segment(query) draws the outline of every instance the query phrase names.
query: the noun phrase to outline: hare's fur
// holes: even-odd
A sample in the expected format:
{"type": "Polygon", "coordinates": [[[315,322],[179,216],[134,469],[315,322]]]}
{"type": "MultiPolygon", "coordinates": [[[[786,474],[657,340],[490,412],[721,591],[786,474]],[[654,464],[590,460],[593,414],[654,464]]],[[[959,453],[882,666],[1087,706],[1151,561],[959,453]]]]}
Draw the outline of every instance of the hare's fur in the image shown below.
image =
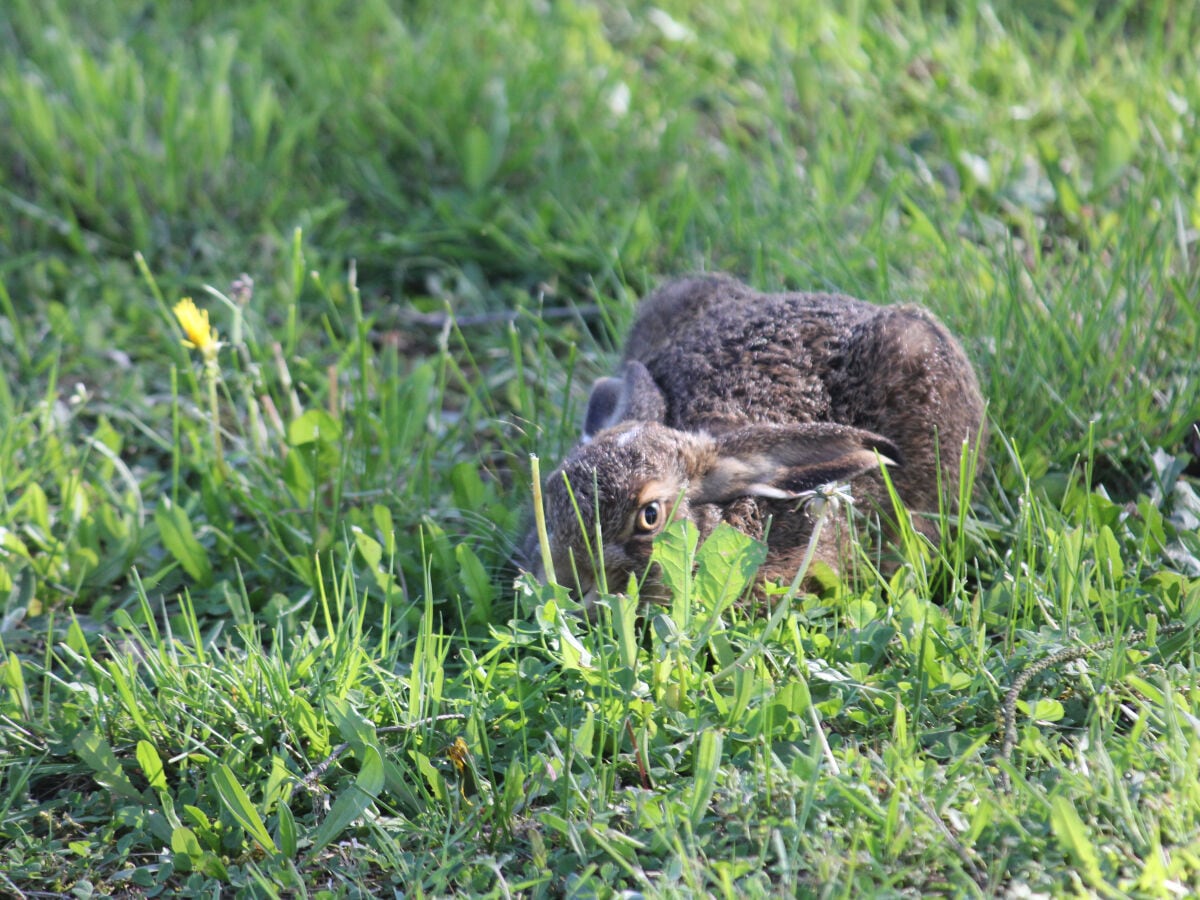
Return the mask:
{"type": "MultiPolygon", "coordinates": [[[[642,300],[628,339],[620,375],[597,382],[590,399],[583,440],[546,481],[545,504],[551,551],[559,581],[588,594],[599,585],[592,563],[598,513],[607,589],[624,590],[629,576],[641,577],[647,569],[652,538],[670,516],[691,518],[703,536],[723,520],[756,537],[768,536],[768,558],[761,577],[791,579],[811,535],[812,518],[797,497],[829,481],[850,481],[857,505],[888,515],[891,508],[878,465],[884,464],[917,529],[936,541],[938,508],[955,510],[959,494],[960,455],[964,444],[975,454],[984,435],[984,404],[973,369],[958,342],[933,315],[916,306],[877,306],[837,294],[760,293],[725,275],[673,280],[642,300]],[[661,513],[639,522],[639,512],[654,503],[661,513]]],[[[818,558],[837,569],[846,553],[840,529],[833,527],[818,548],[818,558]]]]}

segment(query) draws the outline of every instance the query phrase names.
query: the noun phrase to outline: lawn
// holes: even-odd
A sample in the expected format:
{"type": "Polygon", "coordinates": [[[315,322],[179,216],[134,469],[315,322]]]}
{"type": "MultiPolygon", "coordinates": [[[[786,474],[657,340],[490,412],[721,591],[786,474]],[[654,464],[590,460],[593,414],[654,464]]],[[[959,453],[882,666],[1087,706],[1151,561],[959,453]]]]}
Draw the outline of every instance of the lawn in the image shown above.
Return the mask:
{"type": "Polygon", "coordinates": [[[0,27],[0,890],[18,896],[572,896],[1185,895],[1200,891],[1200,664],[1189,636],[1200,617],[1200,209],[1200,10],[1185,2],[842,3],[386,2],[359,3],[6,0],[0,27]],[[901,569],[882,577],[865,547],[859,572],[814,594],[779,590],[765,607],[745,598],[760,547],[730,530],[698,547],[678,528],[658,548],[677,588],[672,604],[640,612],[634,598],[612,597],[593,621],[574,614],[564,590],[516,577],[508,561],[531,517],[531,471],[547,472],[576,440],[590,383],[613,368],[637,298],[670,275],[729,270],[762,289],[812,288],[928,306],[960,336],[988,397],[991,440],[972,504],[939,547],[907,539],[901,569]],[[177,311],[197,307],[187,345],[177,311]]]}

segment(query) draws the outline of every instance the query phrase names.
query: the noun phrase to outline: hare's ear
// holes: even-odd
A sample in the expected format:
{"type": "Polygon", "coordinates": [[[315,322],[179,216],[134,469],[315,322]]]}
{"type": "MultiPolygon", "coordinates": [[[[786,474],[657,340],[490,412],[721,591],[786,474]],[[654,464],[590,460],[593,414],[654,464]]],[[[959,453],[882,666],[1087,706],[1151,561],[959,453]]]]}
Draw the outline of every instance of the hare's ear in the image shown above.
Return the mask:
{"type": "Polygon", "coordinates": [[[850,480],[883,464],[899,465],[903,462],[898,448],[887,438],[861,429],[828,423],[808,423],[793,425],[758,425],[745,427],[716,439],[714,460],[707,470],[701,473],[691,501],[702,503],[724,503],[744,495],[785,500],[829,482],[850,480]]]}
{"type": "Polygon", "coordinates": [[[587,441],[606,428],[628,421],[645,421],[662,422],[666,413],[665,399],[644,364],[634,359],[625,363],[620,376],[599,379],[595,384],[590,395],[585,419],[583,439],[587,441]]]}

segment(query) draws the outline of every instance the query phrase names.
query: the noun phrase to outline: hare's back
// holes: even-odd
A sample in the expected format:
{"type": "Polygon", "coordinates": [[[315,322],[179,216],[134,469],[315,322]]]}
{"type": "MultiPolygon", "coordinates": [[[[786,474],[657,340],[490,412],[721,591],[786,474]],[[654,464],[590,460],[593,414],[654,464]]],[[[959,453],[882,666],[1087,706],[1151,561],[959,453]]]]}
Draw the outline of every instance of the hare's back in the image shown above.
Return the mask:
{"type": "Polygon", "coordinates": [[[625,356],[643,363],[664,394],[667,425],[679,428],[707,428],[715,430],[745,422],[802,422],[830,420],[833,401],[827,382],[829,374],[844,359],[856,327],[878,313],[879,307],[836,294],[760,294],[729,278],[716,277],[673,282],[643,301],[631,332],[625,356]]]}
{"type": "Polygon", "coordinates": [[[755,333],[764,317],[804,330],[811,319],[814,324],[833,318],[857,320],[870,315],[879,308],[863,301],[839,294],[799,292],[769,294],[757,291],[728,275],[715,274],[677,279],[668,282],[641,300],[627,342],[626,359],[652,359],[662,348],[682,342],[703,347],[712,343],[711,333],[742,324],[741,334],[755,333]]]}

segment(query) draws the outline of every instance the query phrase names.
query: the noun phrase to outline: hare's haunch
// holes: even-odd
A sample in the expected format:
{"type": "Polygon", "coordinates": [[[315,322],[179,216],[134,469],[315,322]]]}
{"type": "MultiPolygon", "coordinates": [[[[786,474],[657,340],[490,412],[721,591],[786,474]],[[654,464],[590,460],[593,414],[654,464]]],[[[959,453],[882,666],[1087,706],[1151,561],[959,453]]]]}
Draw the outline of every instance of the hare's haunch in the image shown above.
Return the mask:
{"type": "MultiPolygon", "coordinates": [[[[984,438],[984,405],[973,369],[955,338],[929,312],[914,306],[877,306],[840,295],[800,293],[763,294],[723,275],[672,281],[641,301],[618,375],[598,381],[590,396],[582,441],[547,479],[544,492],[550,548],[558,579],[587,597],[600,585],[600,565],[609,591],[624,590],[630,575],[641,578],[648,568],[652,539],[672,517],[692,519],[703,538],[722,520],[758,538],[768,534],[768,557],[759,577],[791,580],[808,544],[813,522],[797,497],[827,482],[849,482],[858,505],[886,512],[891,508],[878,466],[883,464],[918,529],[936,541],[938,507],[954,510],[959,496],[960,452],[984,438]],[[596,543],[597,523],[602,537],[602,554],[596,543]]],[[[835,527],[818,547],[818,557],[837,569],[843,554],[835,527]]],[[[656,596],[657,583],[651,572],[642,595],[656,596]]],[[[530,536],[526,556],[538,559],[530,536]]]]}

